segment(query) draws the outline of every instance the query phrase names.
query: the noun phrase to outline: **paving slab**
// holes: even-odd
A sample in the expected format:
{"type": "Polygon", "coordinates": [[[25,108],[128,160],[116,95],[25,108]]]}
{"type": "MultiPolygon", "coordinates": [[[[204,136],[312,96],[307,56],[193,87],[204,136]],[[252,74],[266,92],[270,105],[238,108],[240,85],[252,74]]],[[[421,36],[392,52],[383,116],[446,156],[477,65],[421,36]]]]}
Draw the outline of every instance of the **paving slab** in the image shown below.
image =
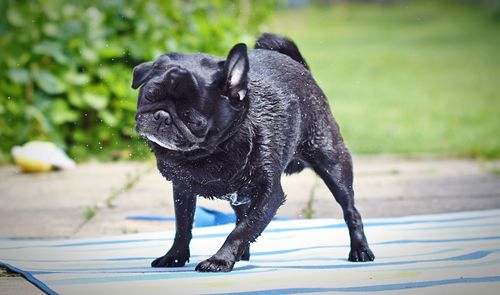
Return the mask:
{"type": "MultiPolygon", "coordinates": [[[[396,216],[470,210],[500,208],[500,175],[489,172],[482,162],[468,160],[442,159],[406,159],[391,157],[358,157],[354,159],[355,167],[354,185],[356,205],[363,217],[373,217],[396,216]]],[[[313,209],[315,217],[342,217],[340,208],[325,185],[321,183],[315,192],[313,209]]],[[[489,164],[498,167],[498,162],[490,162],[489,164]]]]}
{"type": "MultiPolygon", "coordinates": [[[[14,167],[4,167],[0,169],[0,183],[2,207],[0,211],[0,237],[41,237],[98,236],[114,234],[168,230],[174,227],[174,222],[126,220],[128,216],[147,215],[173,217],[172,192],[171,184],[164,180],[150,162],[142,163],[90,163],[80,165],[74,170],[43,174],[22,174],[14,167]],[[95,216],[87,222],[84,216],[85,208],[96,208],[95,216]],[[145,170],[149,170],[127,188],[132,177],[145,170]],[[106,200],[117,189],[122,191],[118,192],[108,208],[106,200]]],[[[409,159],[387,156],[377,157],[354,157],[356,202],[363,216],[374,217],[465,210],[474,210],[500,207],[500,183],[498,174],[488,172],[483,163],[469,160],[441,159],[409,159]]],[[[342,217],[340,208],[322,181],[310,169],[301,173],[283,177],[282,182],[288,201],[278,210],[278,215],[291,218],[326,217],[342,217]]],[[[232,211],[226,201],[199,198],[198,205],[227,212],[232,211]]],[[[493,162],[496,168],[499,162],[493,162]]]]}
{"type": "Polygon", "coordinates": [[[149,216],[174,217],[172,185],[161,176],[157,169],[153,167],[155,169],[149,169],[132,188],[121,194],[112,202],[110,207],[104,205],[94,217],[77,231],[74,236],[79,237],[91,237],[109,235],[118,235],[127,233],[144,232],[150,232],[166,230],[170,230],[175,228],[175,222],[134,220],[128,220],[127,217],[136,216],[149,216]]]}
{"type": "Polygon", "coordinates": [[[45,293],[38,289],[38,288],[21,277],[0,277],[0,294],[5,295],[20,295],[18,294],[27,295],[41,295],[45,293]]]}
{"type": "MultiPolygon", "coordinates": [[[[379,157],[358,157],[354,158],[355,170],[355,186],[357,207],[364,217],[376,217],[445,212],[451,211],[476,210],[500,207],[500,183],[498,175],[488,172],[481,162],[466,160],[425,158],[421,159],[411,159],[388,156],[379,157]]],[[[96,217],[79,230],[76,236],[96,236],[137,232],[149,232],[173,229],[175,222],[132,220],[126,220],[130,216],[154,216],[173,217],[172,185],[164,180],[156,169],[152,169],[148,174],[143,176],[132,189],[120,195],[113,203],[113,207],[100,210],[96,217]]],[[[329,190],[318,176],[311,170],[305,170],[303,173],[282,177],[282,184],[288,200],[278,211],[278,216],[292,218],[342,218],[342,212],[329,190]]],[[[212,209],[228,212],[233,211],[226,201],[198,198],[197,204],[212,209]]]]}
{"type": "Polygon", "coordinates": [[[144,168],[145,162],[124,162],[105,164],[91,162],[79,165],[76,169],[48,173],[32,174],[20,173],[16,167],[10,166],[0,168],[0,204],[0,237],[70,237],[85,220],[85,211],[87,207],[104,202],[113,191],[121,187],[131,175],[144,168]]]}
{"type": "MultiPolygon", "coordinates": [[[[91,237],[107,235],[118,235],[126,233],[145,232],[151,232],[175,229],[175,221],[158,221],[130,220],[126,217],[137,216],[149,216],[174,217],[172,184],[164,179],[156,169],[153,169],[146,174],[128,191],[121,194],[112,203],[112,207],[105,206],[99,209],[97,215],[79,229],[74,236],[79,237],[91,237]]],[[[311,190],[318,181],[317,176],[309,170],[300,174],[289,176],[284,176],[282,182],[287,194],[287,202],[279,209],[278,217],[301,218],[311,190]]],[[[232,212],[232,209],[227,201],[215,199],[213,200],[201,197],[197,198],[197,205],[224,212],[232,212]]]]}

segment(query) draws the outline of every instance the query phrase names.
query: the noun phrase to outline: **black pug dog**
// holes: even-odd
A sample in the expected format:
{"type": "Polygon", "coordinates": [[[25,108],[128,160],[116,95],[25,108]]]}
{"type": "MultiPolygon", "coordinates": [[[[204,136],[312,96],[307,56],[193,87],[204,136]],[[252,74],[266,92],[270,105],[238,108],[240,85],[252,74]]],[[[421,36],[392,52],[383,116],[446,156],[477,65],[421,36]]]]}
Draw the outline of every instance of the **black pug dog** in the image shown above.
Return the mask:
{"type": "Polygon", "coordinates": [[[165,178],[173,183],[176,224],[176,232],[173,245],[167,253],[152,262],[152,267],[181,267],[189,260],[191,233],[197,196],[224,199],[229,201],[237,216],[236,226],[217,253],[197,265],[196,270],[204,272],[226,272],[232,270],[236,261],[250,259],[249,246],[264,230],[286,199],[280,181],[282,173],[296,173],[310,166],[324,181],[341,207],[350,233],[351,248],[348,259],[352,261],[372,261],[374,256],[367,243],[361,217],[354,205],[353,178],[351,157],[333,117],[326,97],[311,75],[307,64],[292,41],[273,34],[264,34],[257,40],[254,50],[248,51],[245,43],[233,46],[225,60],[205,54],[166,53],[153,62],[142,63],[134,68],[132,88],[140,87],[136,117],[136,130],[148,143],[156,157],[158,169],[165,178]]]}

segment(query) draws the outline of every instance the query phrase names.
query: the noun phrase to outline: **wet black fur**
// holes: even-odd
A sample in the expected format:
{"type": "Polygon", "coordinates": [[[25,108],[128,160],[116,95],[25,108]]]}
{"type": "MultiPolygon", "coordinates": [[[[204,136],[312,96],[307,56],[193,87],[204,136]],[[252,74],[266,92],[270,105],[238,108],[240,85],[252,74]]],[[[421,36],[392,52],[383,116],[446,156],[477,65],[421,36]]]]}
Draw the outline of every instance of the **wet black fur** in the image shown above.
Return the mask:
{"type": "Polygon", "coordinates": [[[351,157],[330,110],[326,97],[313,78],[296,45],[290,40],[271,34],[264,34],[257,41],[255,49],[247,52],[243,44],[236,45],[225,60],[202,54],[194,55],[168,54],[153,63],[140,64],[134,71],[134,88],[141,87],[136,118],[138,132],[145,136],[153,134],[157,139],[148,141],[157,159],[158,168],[164,177],[173,182],[176,220],[176,234],[173,246],[166,254],[152,262],[152,267],[165,267],[184,266],[190,255],[189,247],[193,218],[197,196],[216,198],[236,191],[239,197],[249,199],[249,203],[232,206],[238,217],[236,228],[231,232],[221,248],[211,257],[199,263],[196,271],[231,271],[236,261],[250,259],[249,246],[264,230],[286,199],[280,183],[282,173],[296,173],[309,166],[322,178],[342,208],[351,238],[351,250],[348,257],[350,261],[370,261],[374,259],[365,237],[361,217],[354,205],[353,179],[351,157]],[[243,73],[242,77],[231,84],[229,77],[243,73]],[[170,146],[175,148],[163,148],[158,142],[170,146]],[[185,122],[188,131],[178,126],[185,122]]]}

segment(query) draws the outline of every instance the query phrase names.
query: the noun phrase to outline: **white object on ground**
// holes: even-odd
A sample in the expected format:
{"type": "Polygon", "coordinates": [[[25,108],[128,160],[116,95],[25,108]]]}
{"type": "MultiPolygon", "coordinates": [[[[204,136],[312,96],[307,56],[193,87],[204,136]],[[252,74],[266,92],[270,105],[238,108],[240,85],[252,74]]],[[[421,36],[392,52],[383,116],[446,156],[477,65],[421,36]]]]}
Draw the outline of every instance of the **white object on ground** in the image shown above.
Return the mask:
{"type": "Polygon", "coordinates": [[[66,155],[64,151],[51,142],[35,141],[31,141],[22,146],[16,146],[12,148],[12,155],[16,164],[25,172],[39,172],[52,170],[53,168],[60,169],[70,169],[75,167],[75,162],[66,155]]]}

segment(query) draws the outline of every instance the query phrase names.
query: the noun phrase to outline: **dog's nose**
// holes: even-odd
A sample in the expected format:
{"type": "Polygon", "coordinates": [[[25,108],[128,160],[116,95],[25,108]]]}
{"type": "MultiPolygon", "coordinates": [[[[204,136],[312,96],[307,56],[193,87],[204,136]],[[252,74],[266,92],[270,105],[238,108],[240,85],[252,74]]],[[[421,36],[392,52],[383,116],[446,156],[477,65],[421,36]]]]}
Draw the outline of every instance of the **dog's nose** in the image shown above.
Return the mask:
{"type": "Polygon", "coordinates": [[[154,117],[155,121],[162,123],[164,123],[167,125],[171,124],[172,119],[170,114],[167,112],[163,110],[159,110],[154,113],[154,117]]]}

